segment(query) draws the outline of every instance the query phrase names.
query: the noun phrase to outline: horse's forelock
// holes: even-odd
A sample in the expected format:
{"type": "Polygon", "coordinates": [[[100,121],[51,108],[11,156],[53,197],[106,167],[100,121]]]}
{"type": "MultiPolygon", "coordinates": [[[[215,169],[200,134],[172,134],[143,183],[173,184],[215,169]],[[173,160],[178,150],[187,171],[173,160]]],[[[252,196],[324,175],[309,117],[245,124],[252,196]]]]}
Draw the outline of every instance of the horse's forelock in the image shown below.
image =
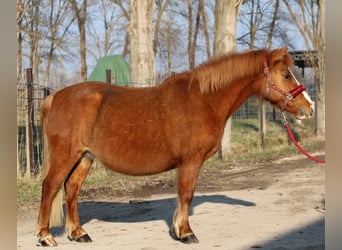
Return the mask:
{"type": "Polygon", "coordinates": [[[271,57],[267,57],[267,62],[269,67],[271,67],[276,64],[281,63],[285,63],[288,67],[292,68],[294,66],[294,62],[292,56],[289,54],[287,53],[282,56],[278,58],[272,58],[272,56],[271,54],[267,55],[271,57]]]}
{"type": "Polygon", "coordinates": [[[294,66],[294,62],[292,56],[290,54],[286,54],[284,60],[287,66],[291,68],[294,66]]]}

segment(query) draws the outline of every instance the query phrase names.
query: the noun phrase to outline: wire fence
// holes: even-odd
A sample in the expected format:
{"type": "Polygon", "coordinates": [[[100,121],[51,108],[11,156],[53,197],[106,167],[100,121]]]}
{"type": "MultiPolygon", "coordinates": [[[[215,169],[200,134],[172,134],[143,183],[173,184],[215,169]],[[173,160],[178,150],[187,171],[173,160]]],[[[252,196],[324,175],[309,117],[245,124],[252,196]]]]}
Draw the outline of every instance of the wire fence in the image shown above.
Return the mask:
{"type": "Polygon", "coordinates": [[[43,146],[40,122],[40,106],[45,98],[53,89],[37,84],[32,82],[32,72],[29,68],[26,72],[27,83],[17,83],[17,176],[21,177],[25,176],[30,177],[37,175],[42,165],[42,146],[43,146]]]}

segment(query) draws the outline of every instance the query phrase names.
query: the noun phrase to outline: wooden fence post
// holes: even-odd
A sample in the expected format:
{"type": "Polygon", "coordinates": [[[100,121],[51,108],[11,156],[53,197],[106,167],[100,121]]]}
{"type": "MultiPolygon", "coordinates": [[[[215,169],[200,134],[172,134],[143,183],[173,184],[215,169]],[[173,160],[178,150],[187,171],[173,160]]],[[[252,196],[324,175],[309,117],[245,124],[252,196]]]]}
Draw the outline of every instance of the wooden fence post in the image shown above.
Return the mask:
{"type": "Polygon", "coordinates": [[[264,149],[265,147],[265,142],[266,124],[266,111],[265,102],[263,101],[261,101],[259,105],[259,127],[260,145],[261,149],[264,149]]]}
{"type": "Polygon", "coordinates": [[[34,143],[34,102],[33,83],[32,68],[28,68],[27,70],[26,68],[27,89],[27,94],[28,100],[27,104],[28,112],[28,136],[26,137],[28,140],[27,146],[28,146],[26,150],[29,152],[27,155],[29,158],[27,160],[27,167],[26,171],[29,171],[31,177],[34,176],[35,172],[35,164],[34,143]]]}
{"type": "Polygon", "coordinates": [[[111,83],[111,70],[110,69],[106,69],[106,83],[111,83]]]}

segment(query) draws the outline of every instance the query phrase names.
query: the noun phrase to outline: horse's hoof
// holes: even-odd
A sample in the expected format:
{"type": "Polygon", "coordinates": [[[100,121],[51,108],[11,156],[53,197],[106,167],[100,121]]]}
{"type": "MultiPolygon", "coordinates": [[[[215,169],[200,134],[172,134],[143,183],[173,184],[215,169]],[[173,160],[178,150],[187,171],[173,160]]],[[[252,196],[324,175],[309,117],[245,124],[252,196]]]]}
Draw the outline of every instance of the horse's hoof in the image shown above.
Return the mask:
{"type": "Polygon", "coordinates": [[[40,245],[40,246],[47,247],[53,247],[57,246],[57,242],[53,239],[51,235],[49,235],[45,237],[38,240],[38,241],[40,245]]]}
{"type": "Polygon", "coordinates": [[[92,242],[92,240],[88,234],[85,234],[83,235],[77,239],[76,238],[76,242],[87,243],[88,242],[92,242]]]}
{"type": "Polygon", "coordinates": [[[180,239],[181,242],[185,244],[198,243],[199,243],[199,241],[197,237],[193,234],[186,236],[180,239]]]}
{"type": "Polygon", "coordinates": [[[87,243],[92,242],[92,240],[88,234],[85,234],[80,237],[76,239],[76,238],[68,236],[68,238],[70,241],[74,241],[82,243],[87,243]]]}

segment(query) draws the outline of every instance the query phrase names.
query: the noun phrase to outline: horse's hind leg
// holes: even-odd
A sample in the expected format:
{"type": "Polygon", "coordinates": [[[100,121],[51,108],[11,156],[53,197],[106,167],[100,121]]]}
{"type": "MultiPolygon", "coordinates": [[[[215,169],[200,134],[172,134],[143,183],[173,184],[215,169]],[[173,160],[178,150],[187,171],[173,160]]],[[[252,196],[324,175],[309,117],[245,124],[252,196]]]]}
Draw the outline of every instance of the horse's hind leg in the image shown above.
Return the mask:
{"type": "Polygon", "coordinates": [[[198,241],[190,226],[188,221],[190,204],[194,195],[195,187],[199,172],[202,162],[196,163],[192,161],[192,163],[184,164],[178,168],[178,207],[174,214],[173,221],[173,230],[177,238],[184,243],[197,243],[198,241]]]}
{"type": "Polygon", "coordinates": [[[77,199],[81,187],[88,173],[93,161],[93,158],[87,154],[80,159],[80,162],[75,168],[68,178],[65,183],[66,214],[66,228],[69,240],[74,240],[78,242],[91,242],[91,239],[87,233],[83,229],[80,224],[79,216],[78,212],[77,199]]]}
{"type": "MultiPolygon", "coordinates": [[[[51,154],[49,162],[46,164],[50,165],[48,172],[43,182],[42,187],[42,195],[41,202],[38,219],[37,228],[37,235],[39,238],[39,242],[44,246],[56,246],[57,244],[50,232],[50,218],[54,218],[54,216],[50,217],[51,216],[52,206],[54,200],[58,192],[61,188],[63,183],[72,169],[76,161],[77,163],[77,155],[74,157],[63,157],[63,154],[59,154],[57,157],[55,154],[51,154]],[[64,159],[69,158],[69,161],[64,159]]],[[[57,205],[57,209],[61,211],[62,207],[62,198],[57,205]]],[[[55,224],[52,220],[51,224],[55,224]]]]}
{"type": "Polygon", "coordinates": [[[52,181],[52,178],[48,176],[44,180],[42,186],[42,193],[41,204],[38,218],[38,222],[36,227],[37,231],[37,235],[39,239],[40,244],[44,246],[56,246],[57,242],[55,241],[50,233],[49,224],[50,226],[50,217],[51,209],[53,201],[61,186],[63,181],[52,181]]]}

